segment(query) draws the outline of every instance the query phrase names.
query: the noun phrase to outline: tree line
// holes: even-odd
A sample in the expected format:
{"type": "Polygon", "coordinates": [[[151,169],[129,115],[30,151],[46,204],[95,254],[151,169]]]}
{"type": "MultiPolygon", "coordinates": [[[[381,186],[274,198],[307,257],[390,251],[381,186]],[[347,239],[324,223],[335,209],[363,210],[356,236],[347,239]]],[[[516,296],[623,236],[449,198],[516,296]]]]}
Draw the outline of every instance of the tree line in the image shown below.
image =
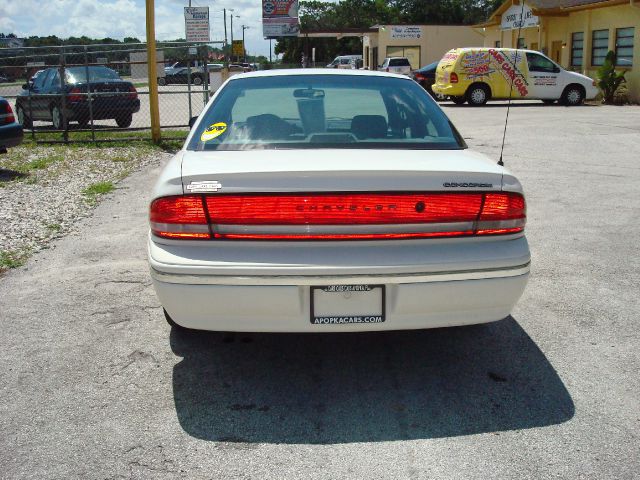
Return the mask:
{"type": "MultiPolygon", "coordinates": [[[[343,0],[337,3],[310,0],[299,2],[299,14],[302,31],[337,30],[352,28],[366,29],[376,25],[411,24],[469,25],[485,21],[500,4],[502,0],[343,0]]],[[[316,61],[329,61],[339,54],[358,54],[362,52],[361,42],[359,38],[324,38],[282,37],[276,44],[275,53],[282,54],[284,63],[300,63],[303,52],[310,52],[312,48],[316,48],[316,61]]]]}

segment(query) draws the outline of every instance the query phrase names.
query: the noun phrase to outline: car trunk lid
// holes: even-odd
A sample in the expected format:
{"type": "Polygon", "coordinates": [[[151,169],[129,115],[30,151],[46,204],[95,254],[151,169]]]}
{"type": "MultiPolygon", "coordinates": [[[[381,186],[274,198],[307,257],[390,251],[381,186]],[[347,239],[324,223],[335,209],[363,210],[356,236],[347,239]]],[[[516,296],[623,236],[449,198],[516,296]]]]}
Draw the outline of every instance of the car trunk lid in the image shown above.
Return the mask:
{"type": "Polygon", "coordinates": [[[183,156],[183,195],[157,198],[151,205],[151,224],[154,235],[175,239],[282,240],[320,240],[396,239],[517,233],[523,231],[525,219],[524,197],[518,192],[501,192],[502,168],[480,155],[463,151],[408,151],[402,152],[404,158],[391,161],[385,151],[350,151],[348,165],[344,160],[345,150],[308,151],[296,150],[241,152],[186,152],[183,156]]]}

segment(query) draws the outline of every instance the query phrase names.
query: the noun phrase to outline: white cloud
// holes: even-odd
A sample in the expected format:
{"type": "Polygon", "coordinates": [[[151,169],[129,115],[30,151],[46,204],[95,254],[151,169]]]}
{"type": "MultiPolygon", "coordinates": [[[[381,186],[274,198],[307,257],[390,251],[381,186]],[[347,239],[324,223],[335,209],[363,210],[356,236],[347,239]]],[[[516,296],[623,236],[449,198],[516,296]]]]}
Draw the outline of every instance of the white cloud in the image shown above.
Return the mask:
{"type": "MultiPolygon", "coordinates": [[[[24,0],[19,2],[0,0],[0,32],[9,33],[13,32],[19,36],[37,35],[41,36],[56,35],[63,38],[84,35],[95,38],[111,37],[121,39],[126,36],[146,38],[145,23],[145,0],[50,0],[46,1],[24,0]]],[[[213,6],[204,0],[192,0],[192,6],[210,6],[211,40],[224,40],[223,8],[227,8],[228,40],[231,36],[229,24],[230,9],[234,9],[234,30],[234,38],[239,39],[242,35],[241,24],[249,27],[245,32],[247,50],[251,53],[268,55],[270,43],[262,38],[261,12],[261,0],[229,0],[217,1],[213,6]]],[[[183,7],[188,5],[188,0],[156,0],[155,8],[156,24],[156,38],[162,40],[184,37],[183,7]]]]}

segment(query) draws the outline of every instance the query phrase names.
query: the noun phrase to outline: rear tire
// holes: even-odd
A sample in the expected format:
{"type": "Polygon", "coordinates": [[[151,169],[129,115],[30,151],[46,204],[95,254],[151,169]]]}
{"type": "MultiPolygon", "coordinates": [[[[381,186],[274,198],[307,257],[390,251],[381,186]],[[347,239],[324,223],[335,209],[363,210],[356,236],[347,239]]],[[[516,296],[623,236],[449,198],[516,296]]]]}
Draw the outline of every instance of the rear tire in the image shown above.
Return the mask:
{"type": "Polygon", "coordinates": [[[488,90],[485,86],[481,85],[472,85],[467,91],[466,95],[469,105],[476,106],[481,106],[486,104],[489,98],[489,94],[488,90]]]}
{"type": "Polygon", "coordinates": [[[130,126],[132,122],[132,113],[127,113],[129,114],[122,114],[115,118],[115,120],[119,128],[126,128],[130,126]]]}
{"type": "Polygon", "coordinates": [[[457,105],[461,105],[465,103],[466,99],[464,96],[449,96],[450,99],[457,105]]]}
{"type": "Polygon", "coordinates": [[[161,86],[165,86],[167,83],[165,78],[163,77],[159,77],[158,80],[158,85],[161,86]]]}
{"type": "Polygon", "coordinates": [[[64,127],[64,120],[61,109],[56,105],[54,105],[51,109],[51,114],[53,126],[55,130],[62,130],[64,127]]]}
{"type": "Polygon", "coordinates": [[[574,85],[567,87],[563,93],[561,100],[564,105],[569,106],[576,106],[581,104],[584,100],[584,95],[582,89],[577,86],[574,85]]]}
{"type": "Polygon", "coordinates": [[[198,76],[195,76],[192,81],[193,84],[196,85],[201,85],[203,82],[202,78],[198,76]]]}
{"type": "Polygon", "coordinates": [[[26,129],[31,129],[33,125],[31,118],[27,116],[22,106],[17,106],[16,109],[16,115],[18,123],[19,123],[26,129]]]}

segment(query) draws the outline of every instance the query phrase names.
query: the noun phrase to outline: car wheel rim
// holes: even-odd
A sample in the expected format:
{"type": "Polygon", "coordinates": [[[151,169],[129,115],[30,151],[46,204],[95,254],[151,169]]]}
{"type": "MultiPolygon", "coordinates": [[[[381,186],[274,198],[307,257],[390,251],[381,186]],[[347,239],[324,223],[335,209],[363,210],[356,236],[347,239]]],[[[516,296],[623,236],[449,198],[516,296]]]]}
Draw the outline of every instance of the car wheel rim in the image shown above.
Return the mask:
{"type": "Polygon", "coordinates": [[[576,104],[580,101],[581,95],[579,94],[581,93],[576,90],[570,90],[567,95],[567,98],[570,104],[576,104]]]}
{"type": "Polygon", "coordinates": [[[473,102],[474,103],[479,104],[484,102],[486,96],[484,90],[482,89],[476,89],[472,91],[471,98],[473,102]]]}
{"type": "Polygon", "coordinates": [[[61,127],[61,123],[60,112],[58,108],[56,107],[55,106],[52,112],[52,116],[53,124],[56,129],[60,129],[61,127]]]}

